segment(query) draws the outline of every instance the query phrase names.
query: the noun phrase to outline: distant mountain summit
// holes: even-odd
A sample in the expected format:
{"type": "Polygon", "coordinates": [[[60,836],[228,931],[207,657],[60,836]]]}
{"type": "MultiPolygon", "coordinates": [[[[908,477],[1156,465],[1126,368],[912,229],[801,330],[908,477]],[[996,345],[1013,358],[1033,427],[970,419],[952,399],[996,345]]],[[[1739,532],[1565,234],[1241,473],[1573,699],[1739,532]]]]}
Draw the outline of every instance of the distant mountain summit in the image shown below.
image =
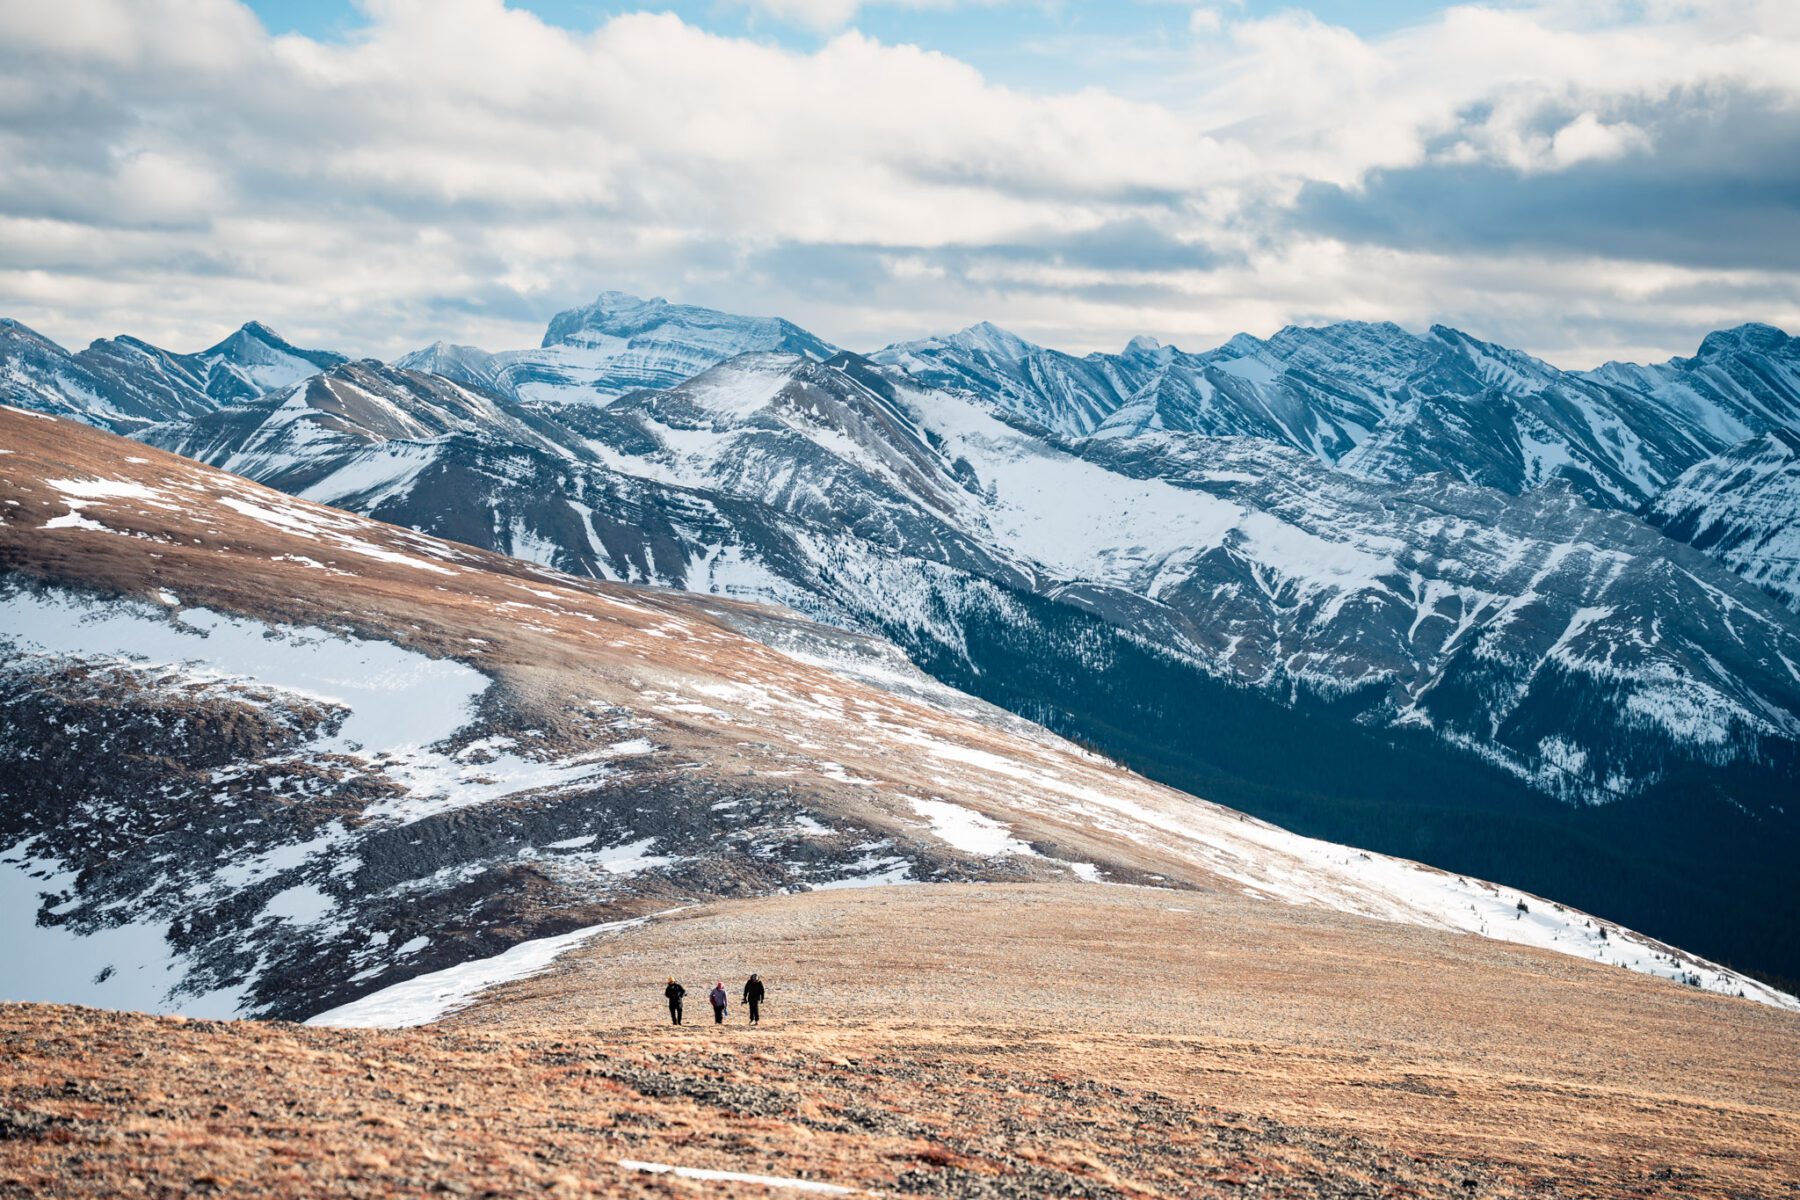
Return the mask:
{"type": "Polygon", "coordinates": [[[301,349],[261,322],[251,321],[195,357],[210,364],[209,394],[222,401],[252,398],[294,383],[348,361],[346,356],[331,351],[301,349]]]}
{"type": "Polygon", "coordinates": [[[738,354],[765,352],[791,353],[822,360],[837,354],[837,348],[783,319],[740,316],[702,307],[672,304],[660,298],[646,300],[617,291],[606,291],[590,304],[555,314],[538,348],[490,354],[471,347],[453,347],[440,343],[402,357],[394,364],[408,369],[433,371],[463,384],[490,389],[511,399],[533,402],[603,402],[642,388],[668,388],[738,354]]]}
{"type": "Polygon", "coordinates": [[[197,353],[179,355],[129,335],[98,340],[75,354],[15,320],[0,319],[0,400],[18,407],[69,416],[117,432],[130,432],[157,423],[201,416],[227,404],[250,400],[348,360],[330,351],[300,349],[261,323],[249,322],[215,345],[197,353]]]}
{"type": "Polygon", "coordinates": [[[474,346],[453,344],[441,340],[395,359],[392,365],[400,369],[437,375],[465,385],[502,392],[496,355],[474,346]]]}
{"type": "Polygon", "coordinates": [[[550,322],[541,345],[546,348],[558,345],[611,346],[619,339],[648,343],[680,344],[718,355],[717,362],[740,353],[766,351],[797,353],[823,359],[836,353],[836,348],[788,321],[778,318],[744,317],[698,306],[672,304],[660,297],[646,300],[617,291],[606,291],[591,304],[558,313],[550,322]]]}
{"type": "Polygon", "coordinates": [[[874,362],[897,367],[927,386],[969,391],[995,404],[1010,415],[1059,434],[1080,437],[1090,433],[1139,389],[1152,369],[1140,364],[1131,356],[1089,355],[1081,358],[1033,344],[991,323],[982,322],[954,334],[894,344],[870,356],[874,362]]]}

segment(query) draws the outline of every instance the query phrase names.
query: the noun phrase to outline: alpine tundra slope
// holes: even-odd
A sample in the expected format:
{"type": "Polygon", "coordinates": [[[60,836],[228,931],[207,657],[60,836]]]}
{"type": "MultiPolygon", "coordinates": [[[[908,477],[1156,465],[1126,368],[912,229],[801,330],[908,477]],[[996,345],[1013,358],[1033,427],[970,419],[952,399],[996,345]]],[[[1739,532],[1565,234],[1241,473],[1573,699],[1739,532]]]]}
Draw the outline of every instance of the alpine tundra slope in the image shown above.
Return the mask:
{"type": "MultiPolygon", "coordinates": [[[[46,1005],[0,1005],[0,1178],[22,1195],[105,1198],[130,1194],[268,1197],[905,1195],[1106,1200],[1244,1196],[1646,1200],[1735,1200],[1786,1196],[1800,1168],[1800,1090],[1791,1055],[1800,1015],[1517,944],[1221,891],[1044,880],[844,889],[713,902],[561,942],[559,960],[424,1028],[384,1029],[183,1020],[46,1005]],[[667,1023],[660,990],[672,973],[698,993],[722,976],[734,990],[754,970],[770,984],[760,1024],[667,1023]]],[[[444,991],[422,976],[387,1008],[396,1020],[444,991]]]]}
{"type": "Polygon", "coordinates": [[[631,919],[710,898],[923,881],[1111,881],[1325,909],[1389,923],[1474,934],[1794,1009],[1795,998],[1621,926],[1507,887],[1296,835],[1155,783],[915,672],[892,646],[756,604],[586,580],[347,514],[67,421],[0,409],[0,564],[3,568],[5,741],[0,746],[0,885],[7,892],[5,996],[209,1015],[309,1016],[417,975],[504,951],[523,940],[631,919]]]}

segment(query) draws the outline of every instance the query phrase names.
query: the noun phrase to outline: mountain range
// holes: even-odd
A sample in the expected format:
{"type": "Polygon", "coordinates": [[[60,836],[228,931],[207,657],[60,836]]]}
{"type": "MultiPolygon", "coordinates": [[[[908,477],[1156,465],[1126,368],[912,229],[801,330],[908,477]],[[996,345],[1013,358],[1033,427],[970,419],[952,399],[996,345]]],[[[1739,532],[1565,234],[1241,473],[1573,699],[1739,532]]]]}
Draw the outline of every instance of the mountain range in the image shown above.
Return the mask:
{"type": "Polygon", "coordinates": [[[1166,787],[918,673],[890,645],[761,605],[584,579],[345,513],[70,422],[0,409],[0,610],[7,653],[0,674],[0,845],[8,997],[200,1015],[350,1018],[431,990],[409,982],[546,937],[555,945],[697,902],[805,890],[953,881],[1149,885],[1153,905],[1182,892],[1262,909],[1313,908],[1395,926],[1472,934],[1796,1011],[1800,1000],[1651,937],[1521,890],[1300,836],[1166,787]]]}
{"type": "Polygon", "coordinates": [[[1235,339],[1201,354],[1136,339],[1122,353],[1069,356],[986,326],[858,356],[785,323],[610,294],[553,319],[540,348],[496,354],[439,344],[388,365],[291,348],[257,325],[201,355],[142,354],[194,378],[250,379],[238,392],[172,389],[172,368],[113,369],[106,392],[67,381],[101,377],[120,338],[71,356],[14,323],[0,331],[6,402],[84,419],[305,498],[575,575],[780,603],[823,623],[892,641],[931,676],[1111,755],[1157,779],[1297,829],[1556,896],[1729,961],[1780,975],[1800,971],[1796,901],[1786,880],[1800,831],[1789,801],[1800,778],[1800,621],[1793,540],[1800,342],[1764,325],[1710,334],[1692,358],[1571,373],[1456,331],[1350,323],[1235,339]],[[278,347],[296,379],[249,370],[250,345],[278,347]]]}
{"type": "Polygon", "coordinates": [[[125,433],[158,422],[200,415],[226,405],[256,397],[347,361],[341,354],[296,348],[261,323],[251,321],[212,347],[192,354],[172,353],[129,335],[99,340],[73,354],[15,320],[0,318],[0,402],[42,411],[61,413],[125,433]]]}

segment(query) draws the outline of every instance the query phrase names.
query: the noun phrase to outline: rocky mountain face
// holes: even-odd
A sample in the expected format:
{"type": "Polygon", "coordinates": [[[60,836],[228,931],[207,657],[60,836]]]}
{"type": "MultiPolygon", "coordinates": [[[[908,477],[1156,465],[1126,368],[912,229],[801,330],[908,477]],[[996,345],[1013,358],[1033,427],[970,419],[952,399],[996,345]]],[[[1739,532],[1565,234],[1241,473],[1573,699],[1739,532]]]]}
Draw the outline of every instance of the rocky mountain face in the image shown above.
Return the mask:
{"type": "MultiPolygon", "coordinates": [[[[985,323],[954,335],[892,345],[873,356],[934,387],[968,390],[1000,406],[1011,416],[1067,438],[1129,438],[1160,431],[1253,437],[1286,445],[1364,478],[1406,482],[1435,472],[1516,495],[1547,487],[1568,487],[1594,507],[1650,511],[1684,471],[1772,430],[1800,434],[1800,341],[1771,326],[1751,324],[1710,334],[1694,356],[1651,366],[1611,363],[1589,372],[1565,372],[1528,355],[1437,325],[1420,337],[1393,325],[1346,322],[1320,328],[1287,327],[1268,340],[1240,335],[1214,350],[1194,355],[1138,338],[1119,355],[1072,356],[1038,347],[985,323]]],[[[1754,580],[1777,577],[1739,554],[1721,559],[1754,580]]],[[[1669,531],[1687,527],[1679,522],[1659,521],[1669,531]]]]}
{"type": "Polygon", "coordinates": [[[395,360],[398,367],[436,373],[519,401],[606,401],[639,388],[668,388],[730,357],[749,352],[787,352],[822,359],[836,353],[835,348],[783,319],[746,317],[655,299],[645,300],[617,292],[604,292],[592,304],[558,313],[550,322],[540,348],[489,354],[475,348],[439,343],[395,360]]]}
{"type": "Polygon", "coordinates": [[[0,401],[19,407],[65,415],[118,432],[130,432],[158,422],[202,416],[222,406],[254,398],[346,361],[340,354],[296,348],[261,323],[250,322],[213,347],[193,354],[176,354],[128,336],[100,340],[73,354],[15,320],[0,319],[0,401]]]}
{"type": "Polygon", "coordinates": [[[1358,475],[1401,481],[1439,472],[1515,494],[1561,481],[1601,507],[1637,508],[1699,459],[1769,429],[1800,431],[1800,343],[1769,326],[1750,325],[1710,335],[1696,356],[1651,367],[1611,364],[1591,372],[1564,372],[1528,355],[1437,325],[1420,337],[1391,324],[1347,322],[1319,328],[1288,327],[1267,340],[1240,334],[1216,350],[1195,354],[1138,341],[1119,354],[1075,357],[1033,346],[989,325],[954,335],[891,346],[873,356],[937,387],[961,387],[994,399],[1013,414],[1066,436],[1129,436],[1156,430],[1259,437],[1293,447],[1358,475]]]}
{"type": "Polygon", "coordinates": [[[1745,441],[1688,469],[1645,509],[1645,518],[1668,534],[1710,554],[1741,575],[1782,599],[1791,611],[1800,612],[1800,435],[1779,429],[1745,441]]]}
{"type": "Polygon", "coordinates": [[[711,897],[924,880],[1117,881],[1218,893],[1488,935],[1794,1008],[1800,1002],[1666,944],[1527,893],[1298,836],[1152,782],[914,671],[891,645],[774,610],[706,596],[599,583],[371,521],[68,422],[0,409],[0,603],[7,654],[0,675],[0,872],[8,996],[215,1015],[309,1016],[422,973],[495,954],[522,940],[603,926],[711,897]]]}
{"type": "Polygon", "coordinates": [[[1597,802],[1641,793],[1699,745],[1710,762],[1800,735],[1800,695],[1780,656],[1796,632],[1776,604],[1627,515],[1592,508],[1564,489],[1509,499],[1435,475],[1403,486],[1318,471],[1311,459],[1262,440],[1161,433],[1060,445],[1003,421],[967,395],[928,389],[862,358],[745,354],[666,391],[638,391],[601,410],[512,406],[399,369],[356,363],[256,405],[145,435],[159,445],[298,493],[445,534],[491,529],[479,542],[593,576],[710,589],[719,574],[694,576],[731,543],[735,567],[779,582],[782,599],[892,633],[915,613],[918,632],[949,648],[962,643],[960,623],[938,621],[945,578],[1021,591],[1100,616],[1202,666],[1214,677],[1283,695],[1352,696],[1382,723],[1436,730],[1542,789],[1569,800],[1597,802]],[[1616,695],[1588,727],[1527,718],[1546,667],[1616,695]],[[850,555],[882,564],[862,586],[842,576],[850,555]],[[1626,664],[1605,652],[1621,641],[1644,648],[1626,664]],[[1696,725],[1685,696],[1717,720],[1696,725]],[[638,513],[620,527],[610,517],[629,505],[638,513]]]}
{"type": "MultiPolygon", "coordinates": [[[[508,444],[564,456],[571,452],[562,443],[574,441],[567,432],[493,397],[439,377],[363,360],[341,364],[255,401],[216,410],[188,422],[170,422],[139,431],[141,440],[296,493],[307,494],[320,479],[338,475],[370,448],[389,444],[417,446],[456,432],[478,431],[508,444]]],[[[391,490],[404,484],[386,471],[376,483],[391,490]]],[[[334,499],[347,494],[331,490],[334,499]]]]}

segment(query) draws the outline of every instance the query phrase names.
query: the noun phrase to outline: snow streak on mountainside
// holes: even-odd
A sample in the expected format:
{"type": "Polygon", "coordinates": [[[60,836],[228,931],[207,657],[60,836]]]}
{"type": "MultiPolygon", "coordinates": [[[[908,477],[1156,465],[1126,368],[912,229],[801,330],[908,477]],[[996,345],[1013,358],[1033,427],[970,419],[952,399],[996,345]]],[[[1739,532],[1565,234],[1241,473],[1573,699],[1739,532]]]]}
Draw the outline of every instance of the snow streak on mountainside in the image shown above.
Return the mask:
{"type": "Polygon", "coordinates": [[[688,305],[673,305],[660,298],[644,300],[618,292],[604,292],[592,304],[555,315],[539,349],[489,354],[472,347],[436,344],[398,359],[395,366],[436,373],[522,401],[602,402],[637,389],[669,387],[721,361],[746,352],[780,351],[827,359],[836,349],[783,319],[743,317],[688,305]]]}
{"type": "MultiPolygon", "coordinates": [[[[332,501],[359,496],[371,503],[406,485],[385,464],[370,475],[363,489],[354,480],[359,453],[371,447],[391,443],[420,444],[456,431],[477,430],[520,447],[565,456],[572,453],[561,444],[576,441],[559,428],[500,404],[494,397],[434,376],[363,361],[341,365],[256,401],[213,412],[192,421],[158,426],[138,432],[139,439],[295,493],[308,495],[329,476],[334,481],[324,489],[332,501]]],[[[422,468],[430,455],[420,447],[412,460],[422,468]]]]}
{"type": "Polygon", "coordinates": [[[931,879],[1109,879],[1211,889],[1472,933],[1601,961],[1789,1008],[1795,999],[1603,920],[1506,888],[1298,836],[1157,785],[912,672],[888,646],[770,610],[579,580],[331,510],[65,422],[0,409],[0,584],[9,654],[0,689],[9,718],[0,748],[0,884],[8,894],[6,995],[224,1014],[308,1015],[430,969],[485,956],[516,942],[671,907],[683,898],[931,879]]]}
{"type": "Polygon", "coordinates": [[[1777,431],[1748,440],[1687,470],[1647,508],[1647,518],[1669,535],[1694,545],[1785,601],[1790,610],[1800,613],[1800,435],[1777,431]]]}
{"type": "Polygon", "coordinates": [[[156,422],[198,417],[227,404],[254,398],[345,361],[342,355],[296,348],[259,323],[250,322],[218,344],[196,354],[174,354],[132,337],[99,340],[74,355],[16,321],[0,318],[0,402],[68,416],[119,432],[130,432],[156,422]]]}

